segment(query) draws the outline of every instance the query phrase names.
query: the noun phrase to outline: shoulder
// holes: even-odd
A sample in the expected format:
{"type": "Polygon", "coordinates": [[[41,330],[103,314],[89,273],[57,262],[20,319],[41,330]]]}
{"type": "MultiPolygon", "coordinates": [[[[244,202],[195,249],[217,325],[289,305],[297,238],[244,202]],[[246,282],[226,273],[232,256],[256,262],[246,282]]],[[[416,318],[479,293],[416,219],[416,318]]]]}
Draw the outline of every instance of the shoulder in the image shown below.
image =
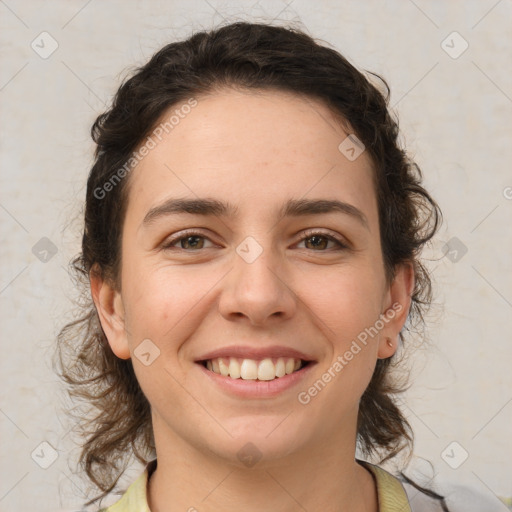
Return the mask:
{"type": "Polygon", "coordinates": [[[407,495],[400,480],[389,472],[378,466],[365,461],[356,459],[356,461],[370,472],[374,478],[377,492],[379,507],[379,512],[392,512],[398,510],[405,512],[412,512],[409,503],[407,495]]]}
{"type": "Polygon", "coordinates": [[[435,489],[429,488],[429,484],[415,482],[402,473],[398,476],[395,476],[379,466],[363,461],[357,461],[373,473],[375,478],[379,500],[379,512],[385,512],[398,510],[406,512],[503,512],[507,509],[505,504],[493,494],[489,493],[485,494],[465,485],[461,485],[452,481],[436,481],[435,489]]]}
{"type": "Polygon", "coordinates": [[[156,466],[156,460],[149,462],[144,471],[128,488],[124,493],[119,501],[110,506],[99,511],[100,512],[150,512],[147,499],[147,484],[149,477],[155,468],[156,466]]]}
{"type": "Polygon", "coordinates": [[[438,495],[439,497],[432,496],[417,488],[413,485],[405,481],[401,481],[406,492],[412,512],[456,512],[447,509],[442,497],[438,495]]]}
{"type": "Polygon", "coordinates": [[[406,512],[448,512],[441,497],[435,493],[424,488],[424,492],[401,477],[395,476],[379,466],[366,462],[358,461],[369,470],[374,475],[376,483],[380,512],[389,512],[398,510],[406,512]]]}
{"type": "Polygon", "coordinates": [[[503,512],[507,507],[493,495],[490,494],[486,495],[478,491],[467,486],[445,481],[438,483],[435,493],[432,489],[421,489],[412,482],[402,480],[402,484],[407,494],[412,512],[503,512]]]}

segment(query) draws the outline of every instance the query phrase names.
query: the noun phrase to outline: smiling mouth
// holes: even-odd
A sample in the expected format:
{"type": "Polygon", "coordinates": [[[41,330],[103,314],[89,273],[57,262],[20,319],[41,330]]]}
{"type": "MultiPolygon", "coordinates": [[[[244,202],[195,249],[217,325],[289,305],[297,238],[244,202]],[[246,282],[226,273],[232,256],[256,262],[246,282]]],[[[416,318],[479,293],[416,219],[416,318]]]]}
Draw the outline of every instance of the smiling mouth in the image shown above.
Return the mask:
{"type": "Polygon", "coordinates": [[[260,360],[231,357],[220,357],[197,362],[210,371],[219,375],[233,379],[265,381],[270,381],[284,377],[300,370],[313,362],[294,358],[283,357],[275,358],[265,358],[260,360]]]}

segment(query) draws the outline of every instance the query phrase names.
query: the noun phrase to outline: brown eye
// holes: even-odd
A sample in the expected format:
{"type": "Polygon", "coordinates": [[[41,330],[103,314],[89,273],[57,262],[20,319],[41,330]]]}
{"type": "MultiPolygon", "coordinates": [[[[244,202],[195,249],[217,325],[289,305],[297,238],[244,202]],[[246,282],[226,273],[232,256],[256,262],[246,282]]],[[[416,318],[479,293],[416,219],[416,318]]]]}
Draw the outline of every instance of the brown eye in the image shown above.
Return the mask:
{"type": "Polygon", "coordinates": [[[314,235],[314,236],[306,238],[306,243],[307,245],[307,241],[312,241],[311,245],[312,246],[307,248],[322,249],[323,249],[327,248],[327,246],[330,240],[326,237],[324,236],[314,235]]]}
{"type": "Polygon", "coordinates": [[[175,237],[165,243],[162,247],[165,250],[184,250],[188,252],[192,252],[196,250],[204,249],[204,241],[209,239],[202,234],[198,232],[191,231],[181,235],[182,236],[175,237]],[[178,247],[174,246],[179,243],[178,247]]]}
{"type": "Polygon", "coordinates": [[[300,242],[304,241],[306,245],[306,248],[317,252],[329,252],[324,249],[328,249],[329,242],[333,242],[338,249],[339,250],[348,248],[347,246],[335,237],[331,235],[321,232],[307,232],[300,242]]]}
{"type": "Polygon", "coordinates": [[[195,236],[189,236],[179,239],[180,242],[181,240],[181,248],[185,249],[189,248],[196,249],[201,249],[204,243],[204,237],[202,237],[194,235],[195,236]],[[202,244],[201,239],[203,239],[203,243],[202,244]]]}

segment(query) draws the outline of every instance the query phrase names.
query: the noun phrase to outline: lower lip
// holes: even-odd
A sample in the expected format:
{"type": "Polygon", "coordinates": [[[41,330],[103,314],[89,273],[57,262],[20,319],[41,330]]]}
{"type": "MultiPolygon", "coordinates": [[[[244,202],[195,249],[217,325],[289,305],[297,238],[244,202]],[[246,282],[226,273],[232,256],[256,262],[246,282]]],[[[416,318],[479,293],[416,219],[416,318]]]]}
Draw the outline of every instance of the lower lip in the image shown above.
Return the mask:
{"type": "Polygon", "coordinates": [[[221,375],[209,370],[200,363],[196,363],[206,376],[219,387],[227,392],[242,398],[271,398],[295,386],[305,378],[316,363],[310,361],[306,366],[299,370],[281,377],[269,381],[234,379],[221,375]]]}

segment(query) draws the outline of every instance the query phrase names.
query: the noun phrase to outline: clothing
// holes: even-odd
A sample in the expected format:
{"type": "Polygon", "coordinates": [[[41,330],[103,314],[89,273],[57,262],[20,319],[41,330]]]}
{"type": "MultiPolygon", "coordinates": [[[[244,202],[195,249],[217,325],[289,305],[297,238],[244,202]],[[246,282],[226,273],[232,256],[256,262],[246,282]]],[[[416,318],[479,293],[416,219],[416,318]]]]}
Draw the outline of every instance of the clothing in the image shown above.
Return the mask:
{"type": "MultiPolygon", "coordinates": [[[[411,509],[406,491],[401,481],[390,473],[378,466],[369,463],[365,461],[357,460],[357,462],[370,471],[374,477],[376,483],[379,507],[379,512],[417,512],[411,509]]],[[[156,460],[152,460],[147,466],[145,471],[130,486],[118,502],[99,512],[151,512],[147,502],[147,485],[149,477],[156,467],[156,460]]],[[[429,511],[434,512],[441,511],[441,508],[430,508],[429,511]]]]}

